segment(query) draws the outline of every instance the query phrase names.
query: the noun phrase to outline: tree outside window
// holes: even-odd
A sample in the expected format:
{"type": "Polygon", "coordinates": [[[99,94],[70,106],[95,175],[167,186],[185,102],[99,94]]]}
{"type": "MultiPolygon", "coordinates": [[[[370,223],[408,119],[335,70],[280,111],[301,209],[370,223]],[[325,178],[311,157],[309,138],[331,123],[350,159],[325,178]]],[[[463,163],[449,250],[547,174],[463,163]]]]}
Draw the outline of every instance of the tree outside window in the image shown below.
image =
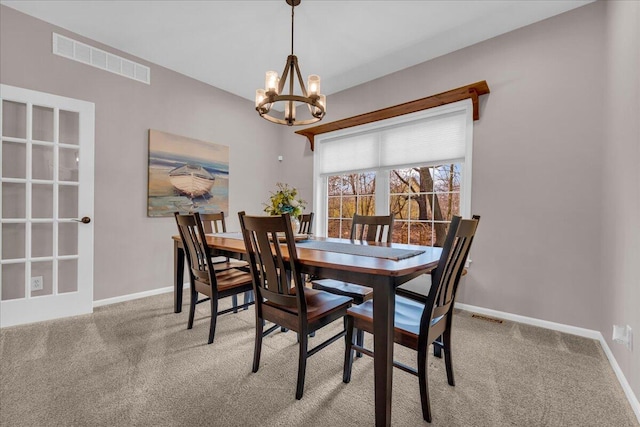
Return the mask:
{"type": "Polygon", "coordinates": [[[375,172],[358,173],[330,176],[328,179],[328,237],[334,237],[349,238],[350,234],[352,219],[354,214],[365,215],[375,215],[375,172]]]}
{"type": "Polygon", "coordinates": [[[390,212],[395,215],[393,242],[439,246],[443,245],[452,216],[460,214],[460,192],[461,170],[460,164],[449,164],[443,165],[418,167],[392,170],[389,177],[390,187],[390,212]]]}
{"type": "MultiPolygon", "coordinates": [[[[442,165],[404,168],[381,172],[389,175],[389,212],[394,214],[395,220],[393,235],[393,242],[435,246],[443,246],[452,216],[460,214],[461,165],[456,163],[442,165]]],[[[328,237],[349,238],[353,215],[375,215],[376,181],[376,171],[329,176],[328,181],[328,237]]]]}

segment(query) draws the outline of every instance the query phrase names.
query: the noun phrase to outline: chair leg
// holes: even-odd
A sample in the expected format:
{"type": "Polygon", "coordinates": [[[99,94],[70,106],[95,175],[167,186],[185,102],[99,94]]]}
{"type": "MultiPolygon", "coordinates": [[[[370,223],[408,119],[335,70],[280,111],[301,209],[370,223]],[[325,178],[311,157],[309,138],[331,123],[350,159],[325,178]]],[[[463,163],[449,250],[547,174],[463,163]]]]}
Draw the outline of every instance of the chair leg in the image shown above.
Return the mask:
{"type": "Polygon", "coordinates": [[[353,344],[353,326],[354,322],[353,317],[346,315],[344,319],[346,331],[345,340],[345,354],[343,372],[343,383],[349,383],[350,381],[352,369],[353,357],[352,342],[353,344]]]}
{"type": "Polygon", "coordinates": [[[195,310],[198,294],[194,289],[191,289],[190,296],[190,303],[189,314],[188,325],[188,329],[192,329],[194,320],[195,310]]]}
{"type": "Polygon", "coordinates": [[[443,333],[443,341],[445,361],[448,383],[451,386],[455,386],[453,369],[452,365],[451,342],[451,333],[449,328],[443,333]]]}
{"type": "Polygon", "coordinates": [[[302,398],[303,394],[306,368],[306,364],[308,356],[307,352],[308,348],[308,334],[306,326],[304,329],[299,332],[299,360],[298,373],[296,393],[296,399],[299,400],[302,398]]]}
{"type": "Polygon", "coordinates": [[[233,295],[232,296],[232,307],[234,308],[233,313],[237,313],[238,311],[237,307],[238,305],[238,301],[237,294],[233,295]]]}
{"type": "Polygon", "coordinates": [[[265,323],[264,320],[256,315],[256,329],[254,351],[254,356],[253,363],[252,372],[257,372],[259,368],[260,359],[263,334],[263,327],[265,323]]]}
{"type": "MultiPolygon", "coordinates": [[[[357,333],[356,334],[356,344],[361,347],[364,347],[364,331],[360,329],[356,329],[357,333]]],[[[360,352],[356,352],[356,357],[360,358],[364,355],[360,352]]]]}
{"type": "MultiPolygon", "coordinates": [[[[253,292],[254,291],[248,291],[244,293],[244,303],[246,304],[254,301],[253,292]]],[[[249,307],[248,306],[244,308],[244,310],[248,310],[249,307]]]]}
{"type": "MultiPolygon", "coordinates": [[[[433,347],[433,353],[434,357],[441,358],[442,356],[441,351],[441,347],[434,344],[433,347]]],[[[441,336],[437,338],[436,341],[441,342],[443,342],[443,337],[441,336]]]]}
{"type": "Polygon", "coordinates": [[[418,373],[421,402],[423,417],[424,420],[430,423],[432,419],[429,396],[428,385],[428,368],[427,364],[428,348],[418,350],[418,373]]]}
{"type": "Polygon", "coordinates": [[[213,297],[210,298],[211,308],[211,316],[209,336],[208,343],[209,344],[213,343],[214,339],[217,319],[218,307],[218,299],[213,297]]]}

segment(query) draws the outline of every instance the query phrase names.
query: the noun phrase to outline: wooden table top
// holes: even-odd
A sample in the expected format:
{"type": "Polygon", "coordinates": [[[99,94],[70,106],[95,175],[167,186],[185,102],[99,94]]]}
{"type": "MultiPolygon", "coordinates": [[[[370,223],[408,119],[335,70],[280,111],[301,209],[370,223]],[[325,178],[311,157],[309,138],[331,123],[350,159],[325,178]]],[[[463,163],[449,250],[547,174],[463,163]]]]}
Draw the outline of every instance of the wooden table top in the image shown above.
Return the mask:
{"type": "MultiPolygon", "coordinates": [[[[423,253],[409,258],[398,260],[340,253],[308,248],[301,246],[296,247],[299,260],[303,266],[328,268],[366,274],[373,274],[385,276],[404,276],[430,268],[437,265],[442,248],[392,243],[380,243],[353,241],[344,239],[313,237],[313,240],[374,246],[380,246],[412,250],[419,249],[424,251],[423,253]]],[[[207,234],[206,238],[209,246],[213,249],[238,253],[246,252],[240,233],[226,233],[222,234],[207,234]]],[[[288,253],[284,247],[283,255],[288,258],[288,253]]],[[[173,240],[180,240],[179,236],[173,236],[173,240]]]]}

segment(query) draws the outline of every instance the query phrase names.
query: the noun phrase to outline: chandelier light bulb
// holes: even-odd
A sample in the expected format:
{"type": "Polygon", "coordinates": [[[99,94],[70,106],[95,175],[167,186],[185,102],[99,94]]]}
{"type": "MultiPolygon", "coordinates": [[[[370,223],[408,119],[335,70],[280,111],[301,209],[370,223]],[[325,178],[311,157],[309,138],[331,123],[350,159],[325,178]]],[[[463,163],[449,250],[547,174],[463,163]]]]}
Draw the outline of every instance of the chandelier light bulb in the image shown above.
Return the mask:
{"type": "Polygon", "coordinates": [[[318,96],[320,93],[320,77],[317,75],[310,75],[308,78],[308,96],[318,96]]]}

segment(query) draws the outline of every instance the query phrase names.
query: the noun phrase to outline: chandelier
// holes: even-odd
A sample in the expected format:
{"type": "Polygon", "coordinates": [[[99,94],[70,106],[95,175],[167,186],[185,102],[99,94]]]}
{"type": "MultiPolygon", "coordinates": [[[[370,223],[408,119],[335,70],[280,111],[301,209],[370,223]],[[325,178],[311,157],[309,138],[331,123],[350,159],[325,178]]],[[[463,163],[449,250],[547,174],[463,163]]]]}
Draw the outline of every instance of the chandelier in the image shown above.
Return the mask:
{"type": "Polygon", "coordinates": [[[265,89],[256,89],[255,106],[260,116],[269,121],[290,126],[295,125],[304,125],[314,123],[322,119],[326,112],[326,97],[320,93],[320,77],[316,75],[310,75],[307,82],[309,90],[306,90],[298,64],[298,60],[294,53],[293,45],[294,37],[294,7],[300,4],[301,0],[286,0],[287,4],[291,5],[291,53],[288,57],[281,77],[274,71],[267,71],[265,78],[265,89]],[[311,117],[306,119],[296,119],[296,103],[306,104],[311,117]],[[294,95],[294,83],[296,76],[302,95],[294,95]],[[277,103],[284,104],[284,114],[272,107],[277,103]],[[285,86],[288,88],[288,92],[284,94],[285,86]]]}

